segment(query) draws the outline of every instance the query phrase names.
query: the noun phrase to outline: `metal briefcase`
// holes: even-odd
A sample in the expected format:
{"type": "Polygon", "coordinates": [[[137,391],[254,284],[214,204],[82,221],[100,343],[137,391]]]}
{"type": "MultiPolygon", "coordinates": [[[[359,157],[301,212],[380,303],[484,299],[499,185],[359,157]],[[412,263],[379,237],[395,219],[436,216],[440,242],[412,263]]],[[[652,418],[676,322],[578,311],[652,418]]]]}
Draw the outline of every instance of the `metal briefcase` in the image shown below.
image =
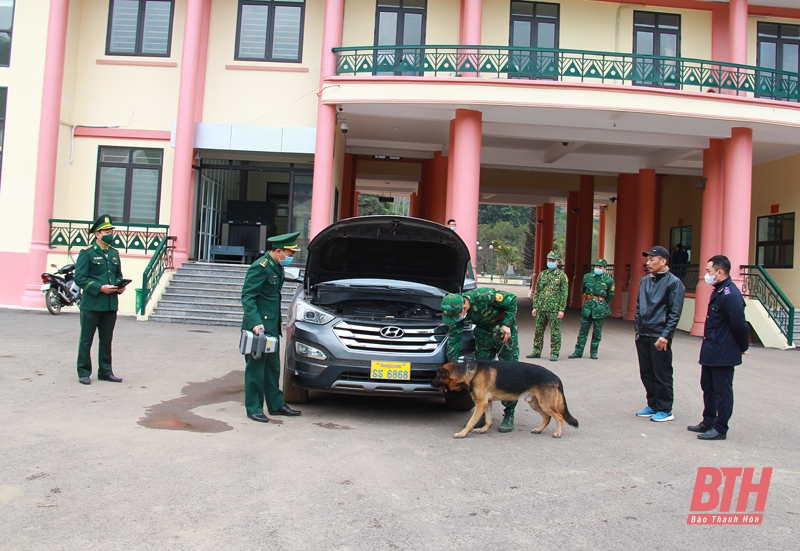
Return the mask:
{"type": "Polygon", "coordinates": [[[242,330],[240,338],[239,350],[242,355],[251,354],[256,361],[261,358],[262,354],[267,353],[272,353],[276,352],[278,339],[273,336],[267,335],[263,333],[256,334],[248,330],[242,330]]]}

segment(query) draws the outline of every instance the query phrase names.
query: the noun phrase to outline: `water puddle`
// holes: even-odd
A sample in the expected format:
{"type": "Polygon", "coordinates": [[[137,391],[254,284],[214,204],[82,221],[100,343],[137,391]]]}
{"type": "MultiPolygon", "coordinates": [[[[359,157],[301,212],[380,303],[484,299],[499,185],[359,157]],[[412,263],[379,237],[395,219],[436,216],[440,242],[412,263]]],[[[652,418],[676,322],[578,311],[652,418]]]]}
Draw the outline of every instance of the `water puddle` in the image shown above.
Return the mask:
{"type": "MultiPolygon", "coordinates": [[[[191,410],[201,406],[234,401],[242,403],[244,399],[243,376],[243,370],[234,370],[222,377],[207,381],[190,383],[181,389],[182,396],[150,407],[143,418],[139,420],[138,424],[148,428],[170,430],[180,430],[203,433],[216,433],[228,431],[234,429],[228,424],[218,420],[204,417],[194,414],[191,410]]],[[[241,414],[244,418],[244,409],[241,414]]]]}

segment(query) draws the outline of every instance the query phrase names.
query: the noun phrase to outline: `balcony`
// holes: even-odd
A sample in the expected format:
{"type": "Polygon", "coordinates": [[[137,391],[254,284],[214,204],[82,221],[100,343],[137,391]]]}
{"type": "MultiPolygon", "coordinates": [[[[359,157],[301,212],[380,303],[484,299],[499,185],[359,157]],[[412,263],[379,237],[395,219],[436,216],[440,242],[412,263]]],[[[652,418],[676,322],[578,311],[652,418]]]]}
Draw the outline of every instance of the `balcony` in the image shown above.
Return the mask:
{"type": "Polygon", "coordinates": [[[491,46],[445,45],[402,46],[335,47],[336,61],[336,75],[341,76],[413,76],[426,78],[467,76],[500,79],[547,80],[637,86],[704,92],[729,91],[731,95],[750,94],[762,98],[795,102],[800,100],[800,74],[758,67],[698,59],[652,56],[612,52],[491,46]]]}

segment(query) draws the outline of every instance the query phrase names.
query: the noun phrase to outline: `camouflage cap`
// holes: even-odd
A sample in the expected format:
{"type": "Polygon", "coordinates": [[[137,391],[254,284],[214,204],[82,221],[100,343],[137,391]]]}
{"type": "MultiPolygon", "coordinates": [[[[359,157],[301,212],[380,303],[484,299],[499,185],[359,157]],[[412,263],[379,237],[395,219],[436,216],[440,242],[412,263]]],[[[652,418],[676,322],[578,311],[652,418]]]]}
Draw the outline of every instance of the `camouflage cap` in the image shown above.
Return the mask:
{"type": "Polygon", "coordinates": [[[601,266],[605,268],[608,264],[606,260],[602,258],[600,258],[591,265],[596,266],[601,266]]]}
{"type": "Polygon", "coordinates": [[[547,259],[552,259],[559,260],[560,258],[560,256],[555,250],[551,250],[547,255],[547,259]]]}
{"type": "Polygon", "coordinates": [[[461,295],[452,293],[446,295],[442,300],[441,306],[443,322],[449,325],[456,323],[456,321],[464,307],[464,299],[461,295]]]}

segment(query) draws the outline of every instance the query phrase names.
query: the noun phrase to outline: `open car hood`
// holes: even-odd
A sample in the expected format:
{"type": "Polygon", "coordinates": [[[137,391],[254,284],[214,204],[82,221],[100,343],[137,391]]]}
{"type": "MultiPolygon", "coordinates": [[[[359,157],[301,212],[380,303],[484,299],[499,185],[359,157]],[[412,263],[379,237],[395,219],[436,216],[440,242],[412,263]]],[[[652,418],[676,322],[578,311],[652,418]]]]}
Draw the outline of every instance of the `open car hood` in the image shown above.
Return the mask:
{"type": "Polygon", "coordinates": [[[318,234],[309,244],[304,283],[306,292],[310,293],[312,287],[324,282],[354,278],[372,278],[401,280],[431,285],[452,293],[461,293],[469,259],[469,251],[460,237],[446,226],[426,220],[407,217],[382,215],[359,217],[342,220],[331,225],[318,234]]]}

